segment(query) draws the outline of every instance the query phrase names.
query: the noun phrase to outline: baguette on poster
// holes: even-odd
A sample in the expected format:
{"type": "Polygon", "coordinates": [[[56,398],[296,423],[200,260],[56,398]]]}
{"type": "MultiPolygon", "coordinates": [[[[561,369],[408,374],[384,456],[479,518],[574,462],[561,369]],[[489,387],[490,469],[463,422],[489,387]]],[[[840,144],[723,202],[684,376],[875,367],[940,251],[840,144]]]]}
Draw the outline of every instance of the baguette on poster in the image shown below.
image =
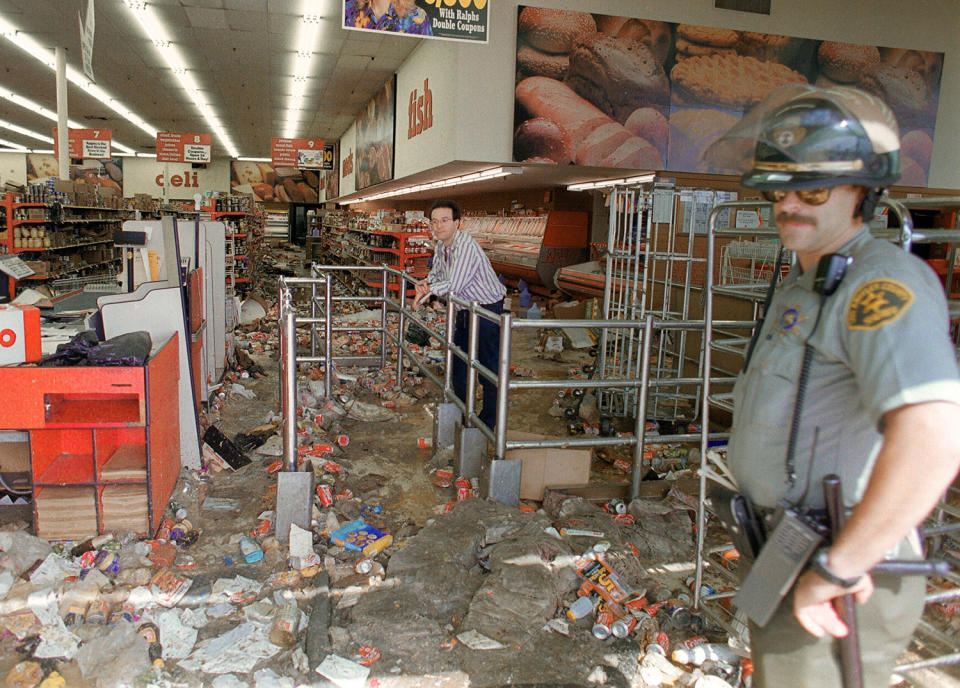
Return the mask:
{"type": "MultiPolygon", "coordinates": [[[[662,169],[663,161],[659,151],[653,144],[635,135],[592,104],[580,96],[564,83],[544,77],[529,77],[518,84],[516,90],[516,100],[524,108],[531,118],[544,118],[556,124],[569,138],[575,148],[574,161],[578,164],[610,166],[613,159],[621,160],[620,166],[648,169],[662,169]]],[[[528,157],[551,157],[549,152],[540,152],[527,149],[528,157]]]]}

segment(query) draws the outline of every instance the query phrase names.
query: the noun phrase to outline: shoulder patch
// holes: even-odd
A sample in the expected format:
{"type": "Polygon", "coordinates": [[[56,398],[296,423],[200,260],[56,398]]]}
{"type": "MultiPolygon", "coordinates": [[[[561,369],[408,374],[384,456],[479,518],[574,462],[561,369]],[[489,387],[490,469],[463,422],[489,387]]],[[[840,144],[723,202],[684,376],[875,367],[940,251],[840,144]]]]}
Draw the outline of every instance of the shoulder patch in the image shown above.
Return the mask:
{"type": "Polygon", "coordinates": [[[888,279],[874,279],[860,286],[852,296],[846,313],[846,323],[848,328],[854,330],[875,330],[898,319],[910,306],[914,298],[912,291],[900,282],[888,279]]]}

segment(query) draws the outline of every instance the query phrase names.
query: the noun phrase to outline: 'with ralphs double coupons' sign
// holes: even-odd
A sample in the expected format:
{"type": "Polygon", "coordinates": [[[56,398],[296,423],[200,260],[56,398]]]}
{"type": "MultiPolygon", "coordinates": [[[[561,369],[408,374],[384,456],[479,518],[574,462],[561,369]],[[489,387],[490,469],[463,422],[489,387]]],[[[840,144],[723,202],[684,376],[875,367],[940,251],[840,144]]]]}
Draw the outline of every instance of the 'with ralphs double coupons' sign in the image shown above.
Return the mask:
{"type": "Polygon", "coordinates": [[[487,0],[344,0],[343,25],[346,29],[369,31],[386,31],[402,35],[486,43],[488,39],[488,23],[487,0]]]}

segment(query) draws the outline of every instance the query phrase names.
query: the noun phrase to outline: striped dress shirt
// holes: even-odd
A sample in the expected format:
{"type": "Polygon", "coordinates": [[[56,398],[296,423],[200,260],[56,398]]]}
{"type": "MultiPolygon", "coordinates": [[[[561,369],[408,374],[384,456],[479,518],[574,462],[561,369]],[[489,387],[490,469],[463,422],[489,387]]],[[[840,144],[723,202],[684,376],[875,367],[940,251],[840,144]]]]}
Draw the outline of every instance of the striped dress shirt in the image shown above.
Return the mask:
{"type": "Polygon", "coordinates": [[[506,289],[497,277],[487,257],[475,239],[465,231],[458,230],[449,249],[440,240],[436,243],[432,268],[427,278],[432,293],[438,296],[445,296],[450,293],[463,300],[474,300],[483,305],[495,303],[505,297],[506,289]]]}

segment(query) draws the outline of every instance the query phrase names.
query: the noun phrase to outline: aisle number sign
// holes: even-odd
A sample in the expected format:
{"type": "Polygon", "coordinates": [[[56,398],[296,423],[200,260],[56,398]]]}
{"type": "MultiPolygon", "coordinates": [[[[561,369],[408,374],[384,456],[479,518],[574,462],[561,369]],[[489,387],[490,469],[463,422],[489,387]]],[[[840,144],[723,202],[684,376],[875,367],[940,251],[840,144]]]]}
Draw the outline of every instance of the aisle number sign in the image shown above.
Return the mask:
{"type": "Polygon", "coordinates": [[[293,167],[301,169],[315,169],[332,170],[334,166],[334,144],[325,144],[323,139],[309,138],[283,138],[273,137],[271,141],[271,157],[273,167],[293,167]]]}
{"type": "Polygon", "coordinates": [[[212,134],[202,134],[167,132],[158,132],[156,142],[156,161],[161,162],[188,163],[211,163],[212,134]]]}
{"type": "MultiPolygon", "coordinates": [[[[69,128],[68,133],[68,155],[70,159],[85,159],[108,160],[112,158],[111,141],[111,129],[77,129],[69,128]]],[[[54,155],[58,157],[58,141],[57,128],[53,127],[54,155]]]]}

